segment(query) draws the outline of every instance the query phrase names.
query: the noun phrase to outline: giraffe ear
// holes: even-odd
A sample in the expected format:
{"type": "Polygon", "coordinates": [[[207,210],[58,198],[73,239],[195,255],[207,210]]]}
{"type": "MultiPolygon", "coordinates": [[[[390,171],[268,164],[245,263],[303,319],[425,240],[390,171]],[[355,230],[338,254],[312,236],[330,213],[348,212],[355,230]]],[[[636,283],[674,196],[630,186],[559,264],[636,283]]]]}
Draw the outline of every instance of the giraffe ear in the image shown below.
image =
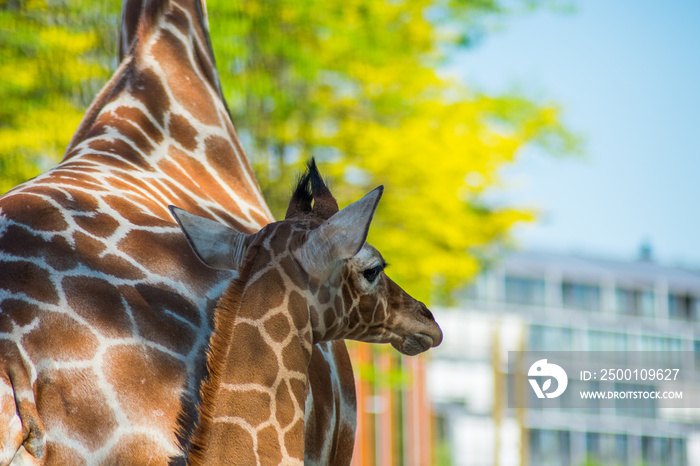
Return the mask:
{"type": "Polygon", "coordinates": [[[293,253],[306,272],[318,278],[324,279],[328,277],[336,262],[351,258],[357,254],[365,243],[373,216],[383,192],[383,186],[379,186],[361,199],[346,207],[333,215],[323,224],[310,232],[304,245],[293,253]]]}
{"type": "Polygon", "coordinates": [[[215,269],[240,270],[246,250],[245,240],[252,235],[244,234],[218,222],[192,214],[180,208],[173,206],[169,206],[171,213],[178,223],[191,247],[199,259],[206,265],[215,269]]]}

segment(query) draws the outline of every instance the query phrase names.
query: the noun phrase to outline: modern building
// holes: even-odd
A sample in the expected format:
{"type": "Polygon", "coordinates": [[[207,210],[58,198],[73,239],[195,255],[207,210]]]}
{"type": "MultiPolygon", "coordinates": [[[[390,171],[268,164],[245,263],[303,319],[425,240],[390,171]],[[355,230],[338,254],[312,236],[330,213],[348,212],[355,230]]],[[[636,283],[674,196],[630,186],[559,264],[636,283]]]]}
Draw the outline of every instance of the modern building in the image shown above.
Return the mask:
{"type": "MultiPolygon", "coordinates": [[[[433,351],[427,373],[428,392],[432,398],[437,419],[435,428],[450,454],[454,466],[480,465],[557,465],[700,465],[700,410],[693,407],[693,395],[700,407],[700,320],[700,272],[655,264],[647,256],[637,261],[613,261],[550,253],[518,252],[510,255],[480,275],[473,284],[460,298],[458,306],[436,310],[435,314],[444,332],[443,345],[433,351]],[[533,396],[527,384],[519,384],[507,365],[508,351],[575,351],[676,352],[672,356],[685,355],[685,407],[667,408],[661,402],[642,409],[620,402],[583,409],[537,409],[513,402],[515,397],[533,396]]],[[[600,388],[631,386],[607,382],[597,382],[600,388]]]]}

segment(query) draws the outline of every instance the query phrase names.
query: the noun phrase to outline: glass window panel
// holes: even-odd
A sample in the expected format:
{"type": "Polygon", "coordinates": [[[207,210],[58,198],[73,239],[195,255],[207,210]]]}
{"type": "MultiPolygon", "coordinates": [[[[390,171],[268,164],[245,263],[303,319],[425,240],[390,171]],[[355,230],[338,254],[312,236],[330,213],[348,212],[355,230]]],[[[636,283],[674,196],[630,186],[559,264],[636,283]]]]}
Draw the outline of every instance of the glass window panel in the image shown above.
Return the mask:
{"type": "Polygon", "coordinates": [[[610,332],[595,330],[588,330],[588,346],[590,351],[624,351],[628,350],[628,337],[626,334],[618,332],[610,332]]]}
{"type": "Polygon", "coordinates": [[[599,458],[599,434],[594,432],[586,432],[586,450],[587,456],[594,458],[599,458]]]}
{"type": "Polygon", "coordinates": [[[649,317],[653,317],[655,310],[655,299],[653,291],[618,287],[615,291],[615,309],[618,314],[635,315],[649,317]]]}
{"type": "Polygon", "coordinates": [[[572,342],[573,338],[573,333],[571,328],[567,328],[539,325],[532,325],[530,328],[530,349],[534,351],[569,351],[573,350],[572,342]]]}
{"type": "Polygon", "coordinates": [[[634,300],[634,293],[632,290],[617,288],[615,293],[616,303],[616,309],[617,313],[621,314],[636,315],[636,308],[634,300]]]}
{"type": "Polygon", "coordinates": [[[528,305],[544,305],[545,288],[544,279],[509,276],[505,276],[505,299],[508,303],[528,305]]]}
{"type": "Polygon", "coordinates": [[[600,287],[596,285],[568,282],[562,282],[562,301],[565,308],[581,310],[590,310],[595,311],[600,310],[600,287]]]}
{"type": "Polygon", "coordinates": [[[653,317],[655,314],[655,295],[653,291],[641,291],[639,301],[639,314],[646,317],[653,317]]]}
{"type": "Polygon", "coordinates": [[[696,310],[698,301],[696,297],[686,294],[668,294],[668,310],[669,318],[674,319],[692,321],[698,320],[696,310]]]}
{"type": "Polygon", "coordinates": [[[530,464],[545,466],[557,466],[570,463],[570,433],[567,431],[547,430],[533,429],[530,432],[530,464]]]}

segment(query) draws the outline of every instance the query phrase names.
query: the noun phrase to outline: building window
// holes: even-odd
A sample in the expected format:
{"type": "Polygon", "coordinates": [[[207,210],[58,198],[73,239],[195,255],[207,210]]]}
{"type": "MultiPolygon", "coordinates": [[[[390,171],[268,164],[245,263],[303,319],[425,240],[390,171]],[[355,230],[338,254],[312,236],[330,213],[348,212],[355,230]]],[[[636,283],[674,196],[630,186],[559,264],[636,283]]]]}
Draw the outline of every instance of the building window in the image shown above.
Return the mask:
{"type": "Polygon", "coordinates": [[[505,301],[509,303],[516,304],[539,306],[544,305],[545,289],[545,284],[543,279],[509,276],[505,276],[505,301]]]}
{"type": "Polygon", "coordinates": [[[546,466],[553,465],[559,466],[563,464],[570,464],[570,433],[567,431],[547,430],[533,429],[530,432],[530,464],[546,466]]]}
{"type": "Polygon", "coordinates": [[[627,334],[618,332],[611,332],[595,330],[588,330],[588,347],[590,351],[625,351],[629,350],[627,334]]]}
{"type": "Polygon", "coordinates": [[[674,319],[690,321],[696,321],[698,318],[697,306],[698,308],[698,301],[696,297],[686,294],[668,294],[668,310],[669,318],[674,319]]]}
{"type": "MultiPolygon", "coordinates": [[[[658,404],[655,399],[614,399],[614,406],[616,414],[621,416],[655,418],[658,404]]],[[[614,391],[621,392],[631,391],[648,392],[654,391],[659,388],[651,385],[628,383],[617,383],[613,383],[614,391]]]]}
{"type": "Polygon", "coordinates": [[[599,459],[598,451],[600,450],[600,434],[596,432],[586,432],[585,436],[586,438],[586,451],[587,457],[597,460],[599,459]]]}
{"type": "Polygon", "coordinates": [[[572,343],[573,337],[571,328],[556,327],[541,325],[531,325],[529,333],[529,346],[531,351],[571,351],[574,349],[572,343]]]}
{"type": "Polygon", "coordinates": [[[682,349],[682,340],[678,338],[668,337],[662,337],[646,335],[642,335],[642,351],[658,352],[681,351],[682,349]]]}
{"type": "Polygon", "coordinates": [[[618,287],[615,293],[615,303],[617,313],[621,314],[641,316],[649,317],[653,317],[655,312],[655,297],[653,291],[645,290],[633,289],[618,287]]]}
{"type": "Polygon", "coordinates": [[[627,436],[623,435],[610,434],[591,432],[586,432],[586,452],[588,460],[587,464],[628,464],[628,456],[627,451],[628,447],[627,436]]]}
{"type": "Polygon", "coordinates": [[[564,281],[562,284],[562,301],[564,307],[570,309],[594,311],[600,310],[600,287],[597,285],[584,284],[564,281]]]}
{"type": "Polygon", "coordinates": [[[668,337],[663,337],[647,335],[641,335],[641,351],[656,352],[656,359],[659,363],[673,365],[674,368],[677,364],[682,364],[684,353],[682,352],[683,348],[683,342],[680,338],[668,337]]]}
{"type": "Polygon", "coordinates": [[[687,459],[685,453],[685,443],[684,439],[676,438],[667,438],[643,436],[641,440],[643,457],[646,464],[662,464],[670,466],[682,465],[687,464],[687,459]]]}

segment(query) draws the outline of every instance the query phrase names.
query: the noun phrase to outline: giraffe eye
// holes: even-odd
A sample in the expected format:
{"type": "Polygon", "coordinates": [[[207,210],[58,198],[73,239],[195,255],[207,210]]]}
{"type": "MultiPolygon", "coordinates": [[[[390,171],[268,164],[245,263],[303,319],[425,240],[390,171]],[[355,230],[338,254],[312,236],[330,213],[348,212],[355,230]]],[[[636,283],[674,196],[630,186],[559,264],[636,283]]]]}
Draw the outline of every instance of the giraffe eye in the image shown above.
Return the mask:
{"type": "Polygon", "coordinates": [[[384,268],[380,265],[373,267],[364,271],[363,274],[364,277],[368,282],[373,283],[383,269],[384,268]]]}

